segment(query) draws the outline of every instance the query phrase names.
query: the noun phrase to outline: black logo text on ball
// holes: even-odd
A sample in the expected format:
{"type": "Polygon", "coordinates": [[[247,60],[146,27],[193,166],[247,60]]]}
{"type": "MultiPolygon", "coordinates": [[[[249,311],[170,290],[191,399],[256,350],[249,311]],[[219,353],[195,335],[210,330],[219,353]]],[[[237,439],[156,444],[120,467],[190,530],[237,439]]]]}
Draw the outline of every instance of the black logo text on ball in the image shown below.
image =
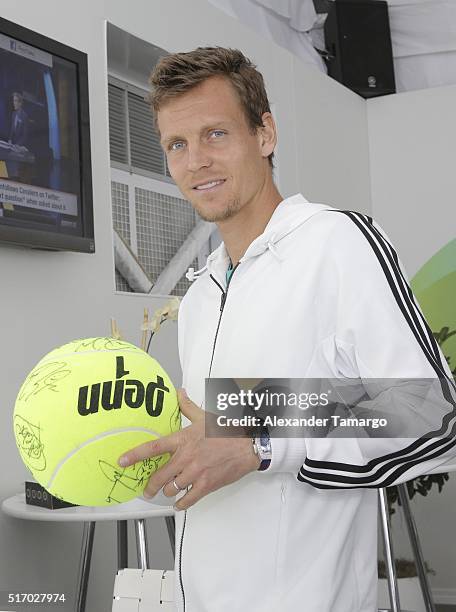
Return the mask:
{"type": "Polygon", "coordinates": [[[101,397],[101,407],[105,410],[120,409],[123,404],[135,409],[145,406],[147,413],[153,417],[158,417],[163,409],[165,393],[169,393],[169,388],[165,386],[164,379],[157,374],[156,382],[151,381],[145,386],[141,381],[133,379],[122,379],[130,373],[124,367],[124,357],[116,356],[116,380],[95,383],[89,386],[83,386],[79,388],[78,405],[78,413],[82,416],[97,413],[100,407],[100,395],[101,397]],[[88,402],[90,388],[90,402],[88,402]],[[111,392],[114,384],[114,393],[111,392]]]}

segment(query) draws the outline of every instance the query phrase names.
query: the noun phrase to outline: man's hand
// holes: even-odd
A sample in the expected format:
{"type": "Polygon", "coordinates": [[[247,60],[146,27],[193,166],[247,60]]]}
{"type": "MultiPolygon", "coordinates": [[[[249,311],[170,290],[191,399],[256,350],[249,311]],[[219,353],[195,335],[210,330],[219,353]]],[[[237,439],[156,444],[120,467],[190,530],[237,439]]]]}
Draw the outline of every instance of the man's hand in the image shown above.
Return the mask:
{"type": "Polygon", "coordinates": [[[168,463],[152,474],[144,491],[144,497],[153,497],[161,488],[167,497],[173,497],[178,492],[172,481],[182,490],[189,489],[175,504],[176,510],[185,510],[209,493],[238,480],[250,472],[257,470],[261,460],[254,454],[251,438],[205,438],[205,412],[189,399],[184,390],[178,390],[178,398],[181,411],[193,424],[168,436],[145,443],[125,453],[119,460],[119,465],[126,467],[144,459],[168,453],[172,455],[168,463]]]}

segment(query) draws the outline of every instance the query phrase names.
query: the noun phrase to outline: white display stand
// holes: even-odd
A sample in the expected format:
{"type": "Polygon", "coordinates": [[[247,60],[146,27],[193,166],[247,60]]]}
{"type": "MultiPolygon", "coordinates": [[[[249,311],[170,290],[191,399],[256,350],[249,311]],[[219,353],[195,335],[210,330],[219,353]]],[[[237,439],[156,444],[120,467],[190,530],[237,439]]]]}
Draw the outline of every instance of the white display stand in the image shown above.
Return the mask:
{"type": "MultiPolygon", "coordinates": [[[[53,522],[84,522],[84,529],[77,589],[76,612],[85,612],[85,608],[95,527],[97,521],[116,521],[118,530],[118,569],[123,571],[127,563],[127,533],[126,526],[128,520],[134,520],[136,533],[136,543],[139,566],[143,572],[149,568],[148,551],[145,524],[145,518],[165,518],[171,545],[174,554],[174,510],[172,506],[164,505],[158,505],[140,498],[116,506],[98,507],[78,506],[53,510],[25,504],[25,494],[18,494],[3,501],[2,508],[4,513],[17,519],[53,522]]],[[[173,503],[172,499],[166,499],[168,503],[173,503]]],[[[166,608],[158,608],[164,612],[166,608]]]]}

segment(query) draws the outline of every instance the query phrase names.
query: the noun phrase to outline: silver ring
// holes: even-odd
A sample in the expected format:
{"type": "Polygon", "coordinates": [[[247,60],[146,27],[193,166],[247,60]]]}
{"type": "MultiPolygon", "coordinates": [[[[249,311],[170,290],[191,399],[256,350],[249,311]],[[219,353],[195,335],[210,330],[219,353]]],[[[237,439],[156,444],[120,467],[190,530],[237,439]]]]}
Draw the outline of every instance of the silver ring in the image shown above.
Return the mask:
{"type": "Polygon", "coordinates": [[[178,486],[174,478],[172,482],[172,483],[177,492],[179,492],[183,490],[182,488],[178,486]]]}

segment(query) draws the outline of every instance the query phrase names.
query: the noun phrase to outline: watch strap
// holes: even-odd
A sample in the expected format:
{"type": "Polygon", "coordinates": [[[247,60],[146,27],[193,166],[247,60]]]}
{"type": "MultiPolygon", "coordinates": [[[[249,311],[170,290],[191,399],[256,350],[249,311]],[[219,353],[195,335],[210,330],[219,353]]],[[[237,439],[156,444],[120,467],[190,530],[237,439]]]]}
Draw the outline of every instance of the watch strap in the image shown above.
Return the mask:
{"type": "Polygon", "coordinates": [[[252,439],[254,451],[256,455],[260,458],[260,466],[258,467],[258,471],[264,471],[268,469],[271,463],[272,457],[272,451],[271,440],[267,428],[264,428],[259,435],[252,439]]]}

